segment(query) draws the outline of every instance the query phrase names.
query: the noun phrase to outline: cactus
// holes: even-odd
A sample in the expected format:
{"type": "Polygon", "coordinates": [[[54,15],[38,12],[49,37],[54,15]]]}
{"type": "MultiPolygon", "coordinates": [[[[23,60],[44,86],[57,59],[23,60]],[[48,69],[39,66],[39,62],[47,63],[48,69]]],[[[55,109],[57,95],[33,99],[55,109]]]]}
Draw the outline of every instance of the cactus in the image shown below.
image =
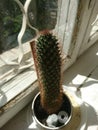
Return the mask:
{"type": "Polygon", "coordinates": [[[59,43],[55,36],[51,33],[47,31],[46,31],[40,35],[37,39],[35,46],[35,49],[33,49],[33,54],[37,72],[39,82],[41,102],[42,107],[43,107],[48,114],[50,114],[54,113],[59,110],[62,104],[63,96],[62,86],[61,79],[61,52],[59,47],[59,43]]]}

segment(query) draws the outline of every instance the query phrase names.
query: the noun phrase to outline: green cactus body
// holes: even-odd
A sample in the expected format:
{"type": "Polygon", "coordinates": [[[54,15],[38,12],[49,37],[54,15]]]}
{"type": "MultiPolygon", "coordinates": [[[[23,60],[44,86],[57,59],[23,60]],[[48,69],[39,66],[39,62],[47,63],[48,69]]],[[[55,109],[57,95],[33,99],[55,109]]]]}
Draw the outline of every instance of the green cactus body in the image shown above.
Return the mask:
{"type": "Polygon", "coordinates": [[[48,32],[41,34],[38,38],[36,44],[36,58],[35,62],[37,62],[36,64],[38,76],[38,79],[40,84],[40,88],[41,104],[42,106],[49,114],[54,113],[61,107],[62,103],[63,92],[62,92],[61,75],[61,53],[59,47],[59,43],[55,36],[52,35],[54,34],[48,32]]]}

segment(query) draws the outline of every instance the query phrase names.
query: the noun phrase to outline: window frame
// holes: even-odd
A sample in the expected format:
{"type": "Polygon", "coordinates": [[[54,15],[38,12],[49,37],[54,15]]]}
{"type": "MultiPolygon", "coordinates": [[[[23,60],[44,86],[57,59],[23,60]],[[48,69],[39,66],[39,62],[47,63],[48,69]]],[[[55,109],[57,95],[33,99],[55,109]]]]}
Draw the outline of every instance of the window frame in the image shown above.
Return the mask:
{"type": "Polygon", "coordinates": [[[98,38],[98,32],[97,32],[92,36],[90,36],[90,34],[92,30],[93,26],[93,22],[95,21],[96,17],[98,14],[98,7],[97,9],[98,5],[98,2],[95,0],[90,2],[89,0],[90,4],[89,2],[87,6],[89,7],[87,8],[85,8],[85,16],[83,20],[83,22],[86,26],[83,41],[82,39],[82,43],[80,49],[79,55],[81,55],[84,51],[85,53],[85,49],[86,50],[95,43],[98,39],[97,36],[98,38]],[[86,16],[86,21],[85,19],[86,16]]]}

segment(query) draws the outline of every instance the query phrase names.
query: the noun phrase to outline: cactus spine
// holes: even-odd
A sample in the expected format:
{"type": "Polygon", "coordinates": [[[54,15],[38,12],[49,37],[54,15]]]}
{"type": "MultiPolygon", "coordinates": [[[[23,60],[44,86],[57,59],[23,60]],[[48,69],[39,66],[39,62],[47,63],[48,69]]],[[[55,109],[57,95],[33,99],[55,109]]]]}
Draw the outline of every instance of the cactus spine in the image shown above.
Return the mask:
{"type": "Polygon", "coordinates": [[[55,36],[53,36],[53,34],[48,32],[44,32],[39,36],[35,45],[35,51],[34,56],[36,67],[37,72],[38,76],[38,78],[40,85],[40,90],[41,104],[44,109],[50,114],[55,113],[61,107],[62,103],[63,92],[62,92],[61,75],[61,53],[59,47],[59,43],[55,36]]]}

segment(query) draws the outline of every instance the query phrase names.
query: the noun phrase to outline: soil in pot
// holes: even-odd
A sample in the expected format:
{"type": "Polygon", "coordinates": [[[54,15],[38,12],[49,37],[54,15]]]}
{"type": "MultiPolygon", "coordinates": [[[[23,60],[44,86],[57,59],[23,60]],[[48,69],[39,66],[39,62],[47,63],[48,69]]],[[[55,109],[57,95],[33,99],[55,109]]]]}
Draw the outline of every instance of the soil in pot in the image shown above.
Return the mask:
{"type": "MultiPolygon", "coordinates": [[[[48,126],[47,123],[47,118],[51,115],[47,114],[47,113],[42,107],[40,103],[40,95],[38,95],[35,101],[34,106],[34,113],[36,117],[39,122],[46,126],[48,126]]],[[[66,113],[68,118],[65,122],[59,121],[58,120],[55,127],[59,127],[64,125],[64,123],[65,125],[67,121],[71,118],[72,110],[71,104],[69,99],[64,93],[63,98],[63,102],[61,108],[55,113],[53,114],[58,115],[59,115],[59,113],[65,112],[66,113]]],[[[64,118],[63,114],[62,113],[61,115],[62,121],[64,118]]]]}

